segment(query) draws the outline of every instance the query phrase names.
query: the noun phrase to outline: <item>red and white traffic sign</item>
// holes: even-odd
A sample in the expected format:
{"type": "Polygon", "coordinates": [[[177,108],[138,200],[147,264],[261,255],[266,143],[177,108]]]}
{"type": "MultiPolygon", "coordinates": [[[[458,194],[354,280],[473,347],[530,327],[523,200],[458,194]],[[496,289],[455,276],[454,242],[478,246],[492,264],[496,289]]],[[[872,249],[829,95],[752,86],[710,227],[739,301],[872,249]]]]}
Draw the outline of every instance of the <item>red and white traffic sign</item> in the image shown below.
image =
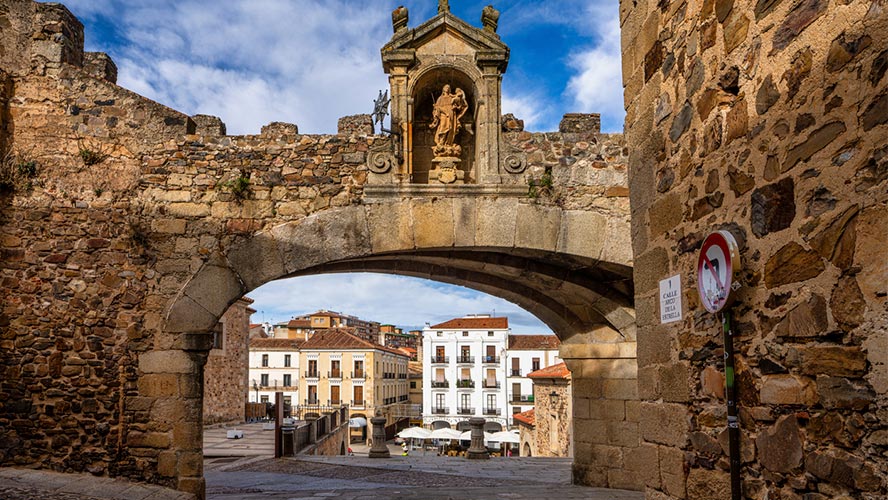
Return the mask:
{"type": "Polygon", "coordinates": [[[733,300],[732,287],[734,283],[734,278],[740,267],[739,247],[733,235],[727,231],[718,231],[709,235],[705,240],[700,251],[697,269],[697,286],[701,301],[705,309],[713,314],[719,312],[733,300]]]}

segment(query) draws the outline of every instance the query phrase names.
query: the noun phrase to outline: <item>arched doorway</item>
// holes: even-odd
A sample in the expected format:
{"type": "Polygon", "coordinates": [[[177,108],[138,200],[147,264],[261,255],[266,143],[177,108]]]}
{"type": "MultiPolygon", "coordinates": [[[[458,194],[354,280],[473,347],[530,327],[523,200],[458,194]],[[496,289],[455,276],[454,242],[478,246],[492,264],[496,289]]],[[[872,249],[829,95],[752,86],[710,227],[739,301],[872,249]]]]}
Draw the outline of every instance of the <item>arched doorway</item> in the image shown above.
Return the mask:
{"type": "MultiPolygon", "coordinates": [[[[612,394],[574,392],[573,398],[585,405],[615,397],[621,403],[635,398],[635,331],[630,248],[620,238],[608,239],[610,223],[605,216],[588,211],[521,203],[514,199],[465,197],[390,201],[331,209],[239,239],[212,255],[198,272],[190,278],[168,309],[164,331],[169,335],[196,339],[187,345],[203,345],[199,339],[207,337],[228,305],[264,283],[283,278],[327,273],[374,272],[426,278],[467,287],[511,301],[545,322],[562,341],[561,355],[580,384],[583,378],[617,379],[611,386],[622,389],[612,394]]],[[[574,470],[595,467],[594,457],[576,454],[574,470]]],[[[199,377],[202,366],[197,357],[190,376],[199,377]]],[[[635,434],[623,441],[626,447],[637,447],[635,434]]],[[[626,420],[625,412],[611,417],[620,422],[626,420]]],[[[199,419],[189,425],[199,426],[199,419]]]]}
{"type": "Polygon", "coordinates": [[[526,457],[530,457],[532,456],[531,449],[529,443],[524,443],[524,446],[522,452],[522,456],[526,457]]]}
{"type": "Polygon", "coordinates": [[[431,426],[432,430],[435,430],[447,428],[451,428],[451,424],[448,422],[438,420],[440,421],[436,421],[432,422],[431,426]]]}

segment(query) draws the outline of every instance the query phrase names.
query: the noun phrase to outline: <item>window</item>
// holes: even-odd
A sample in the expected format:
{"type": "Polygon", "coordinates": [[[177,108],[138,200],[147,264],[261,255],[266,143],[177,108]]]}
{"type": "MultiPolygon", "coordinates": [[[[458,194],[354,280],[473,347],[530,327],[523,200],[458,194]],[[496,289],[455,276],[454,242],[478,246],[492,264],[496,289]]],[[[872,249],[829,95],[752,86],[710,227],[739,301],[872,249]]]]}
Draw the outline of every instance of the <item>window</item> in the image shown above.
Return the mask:
{"type": "Polygon", "coordinates": [[[532,358],[532,371],[535,371],[540,370],[540,358],[532,358]]]}
{"type": "Polygon", "coordinates": [[[462,334],[463,337],[468,337],[469,333],[468,331],[463,331],[462,334]]]}
{"type": "Polygon", "coordinates": [[[224,349],[224,323],[221,322],[216,325],[216,327],[213,331],[213,342],[212,349],[224,349]]]}
{"type": "Polygon", "coordinates": [[[292,400],[291,396],[284,396],[283,401],[284,405],[289,406],[293,405],[292,404],[292,400]]]}
{"type": "Polygon", "coordinates": [[[316,360],[309,360],[308,363],[308,368],[307,377],[316,377],[318,376],[318,372],[317,367],[318,361],[316,360]]]}
{"type": "Polygon", "coordinates": [[[471,394],[467,393],[466,393],[459,395],[461,396],[460,407],[463,409],[469,409],[471,406],[471,394]]]}
{"type": "Polygon", "coordinates": [[[514,415],[522,412],[520,407],[513,407],[512,410],[512,414],[514,415]]]}
{"type": "Polygon", "coordinates": [[[331,360],[331,370],[330,377],[335,378],[341,378],[341,367],[340,369],[341,361],[339,360],[331,360]]]}
{"type": "Polygon", "coordinates": [[[264,387],[268,387],[269,385],[269,375],[267,374],[261,374],[260,377],[260,386],[264,387]]]}
{"type": "Polygon", "coordinates": [[[410,384],[410,389],[416,389],[416,383],[415,381],[411,381],[410,384]]]}
{"type": "Polygon", "coordinates": [[[290,374],[284,374],[283,377],[283,385],[286,387],[291,387],[292,385],[292,375],[290,374]]]}
{"type": "Polygon", "coordinates": [[[487,397],[487,409],[496,409],[497,407],[496,398],[496,394],[488,394],[487,397]]]}
{"type": "Polygon", "coordinates": [[[445,397],[446,395],[442,393],[438,393],[440,394],[436,394],[435,403],[435,408],[438,409],[443,409],[445,406],[445,397]]]}
{"type": "Polygon", "coordinates": [[[443,336],[443,332],[442,331],[438,331],[437,333],[436,331],[436,335],[439,337],[442,337],[443,336]]]}
{"type": "Polygon", "coordinates": [[[308,388],[308,395],[307,404],[314,405],[318,404],[317,385],[310,385],[306,388],[308,388]]]}
{"type": "Polygon", "coordinates": [[[487,333],[489,337],[493,337],[494,336],[494,332],[492,331],[488,331],[487,333]]]}
{"type": "Polygon", "coordinates": [[[284,367],[291,367],[291,355],[289,354],[285,354],[284,357],[284,367]]]}
{"type": "Polygon", "coordinates": [[[260,397],[260,402],[263,403],[269,403],[269,397],[270,396],[264,395],[260,397]]]}
{"type": "Polygon", "coordinates": [[[261,366],[264,367],[268,367],[269,365],[269,355],[267,354],[263,354],[261,360],[261,366]]]}

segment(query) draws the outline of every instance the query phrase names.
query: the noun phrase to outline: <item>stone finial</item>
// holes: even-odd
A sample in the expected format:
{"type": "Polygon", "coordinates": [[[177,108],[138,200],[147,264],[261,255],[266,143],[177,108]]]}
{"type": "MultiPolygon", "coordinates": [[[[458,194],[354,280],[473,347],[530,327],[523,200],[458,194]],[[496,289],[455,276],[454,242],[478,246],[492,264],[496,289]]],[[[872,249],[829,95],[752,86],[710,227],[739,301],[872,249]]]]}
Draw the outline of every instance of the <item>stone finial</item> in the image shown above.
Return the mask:
{"type": "Polygon", "coordinates": [[[408,9],[403,6],[400,6],[392,12],[392,19],[393,31],[396,33],[403,30],[406,30],[407,28],[409,17],[408,9]]]}
{"type": "Polygon", "coordinates": [[[483,8],[481,21],[485,31],[496,33],[498,25],[498,21],[500,16],[500,12],[491,5],[489,5],[483,8]]]}
{"type": "Polygon", "coordinates": [[[439,14],[444,13],[449,13],[450,11],[449,0],[439,0],[438,5],[438,12],[439,14]]]}

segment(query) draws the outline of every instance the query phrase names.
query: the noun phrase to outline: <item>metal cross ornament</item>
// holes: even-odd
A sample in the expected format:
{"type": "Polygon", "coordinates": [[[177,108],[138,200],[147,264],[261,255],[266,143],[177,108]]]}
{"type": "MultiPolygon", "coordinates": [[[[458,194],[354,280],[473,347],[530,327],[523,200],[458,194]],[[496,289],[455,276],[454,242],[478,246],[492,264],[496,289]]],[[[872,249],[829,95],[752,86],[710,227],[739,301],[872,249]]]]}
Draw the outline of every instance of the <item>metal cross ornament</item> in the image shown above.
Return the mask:
{"type": "Polygon", "coordinates": [[[388,95],[388,89],[384,93],[380,89],[378,98],[374,102],[374,112],[373,110],[374,124],[379,122],[381,130],[386,131],[383,127],[384,120],[388,113],[389,104],[391,100],[388,95]]]}

